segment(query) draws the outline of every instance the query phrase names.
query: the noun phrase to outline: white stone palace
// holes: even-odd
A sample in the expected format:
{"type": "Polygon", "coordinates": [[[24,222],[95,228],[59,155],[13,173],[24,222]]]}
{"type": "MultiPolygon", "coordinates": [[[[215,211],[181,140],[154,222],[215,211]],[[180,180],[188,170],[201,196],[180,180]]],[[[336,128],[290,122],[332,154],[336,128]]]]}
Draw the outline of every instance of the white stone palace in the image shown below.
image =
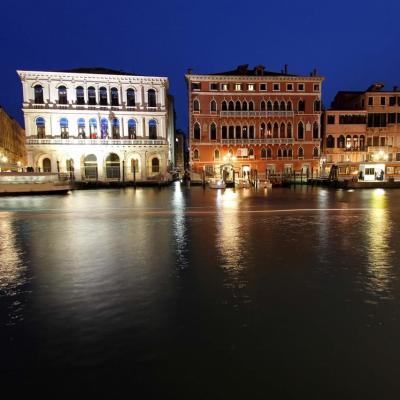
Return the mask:
{"type": "Polygon", "coordinates": [[[102,68],[83,68],[64,72],[17,71],[22,81],[23,93],[23,109],[25,124],[28,165],[38,172],[68,173],[77,181],[142,181],[166,179],[168,167],[174,162],[174,131],[173,102],[168,93],[168,79],[164,77],[141,76],[102,68]]]}

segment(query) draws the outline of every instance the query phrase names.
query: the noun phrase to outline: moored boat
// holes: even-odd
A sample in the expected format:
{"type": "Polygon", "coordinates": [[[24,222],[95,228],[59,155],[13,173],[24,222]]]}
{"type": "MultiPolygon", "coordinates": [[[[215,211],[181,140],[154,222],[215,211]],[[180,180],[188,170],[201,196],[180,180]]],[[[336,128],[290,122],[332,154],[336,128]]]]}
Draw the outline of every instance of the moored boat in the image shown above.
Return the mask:
{"type": "Polygon", "coordinates": [[[225,182],[221,179],[210,179],[208,183],[210,188],[215,189],[222,189],[226,188],[226,186],[225,182]]]}

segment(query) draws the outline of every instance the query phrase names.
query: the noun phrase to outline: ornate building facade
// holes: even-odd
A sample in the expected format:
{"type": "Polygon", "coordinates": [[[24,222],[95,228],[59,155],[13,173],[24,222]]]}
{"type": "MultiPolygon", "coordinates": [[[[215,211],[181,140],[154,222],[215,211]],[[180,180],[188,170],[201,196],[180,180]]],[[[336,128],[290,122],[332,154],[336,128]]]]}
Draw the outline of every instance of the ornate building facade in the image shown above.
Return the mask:
{"type": "Polygon", "coordinates": [[[371,85],[366,91],[342,91],[337,93],[330,109],[325,112],[324,119],[325,132],[323,146],[323,160],[326,175],[333,165],[337,166],[339,178],[354,177],[364,180],[377,180],[392,177],[400,178],[400,92],[396,87],[391,91],[384,91],[382,82],[371,85]]]}
{"type": "Polygon", "coordinates": [[[269,72],[261,64],[250,70],[247,65],[241,65],[236,70],[214,74],[194,74],[190,70],[186,76],[189,105],[189,132],[191,169],[195,172],[205,171],[206,175],[222,176],[233,172],[243,177],[249,176],[255,169],[260,177],[265,174],[303,172],[319,171],[321,132],[321,87],[323,78],[316,75],[315,70],[308,76],[291,75],[287,71],[287,65],[281,73],[269,72]]]}
{"type": "Polygon", "coordinates": [[[169,164],[173,159],[174,134],[173,117],[173,110],[168,101],[168,79],[164,77],[154,77],[142,76],[101,68],[95,69],[79,69],[63,72],[17,71],[21,79],[23,91],[23,110],[25,123],[28,163],[35,171],[48,172],[68,173],[78,181],[141,181],[161,179],[166,175],[169,164]]]}

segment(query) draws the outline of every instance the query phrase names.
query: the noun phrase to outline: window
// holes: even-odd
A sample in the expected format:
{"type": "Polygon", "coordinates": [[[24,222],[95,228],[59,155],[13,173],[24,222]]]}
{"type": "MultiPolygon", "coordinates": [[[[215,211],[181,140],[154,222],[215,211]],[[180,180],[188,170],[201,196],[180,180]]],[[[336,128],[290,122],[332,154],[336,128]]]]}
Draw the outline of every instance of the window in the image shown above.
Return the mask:
{"type": "Polygon", "coordinates": [[[79,105],[83,105],[85,104],[84,93],[84,88],[81,86],[80,86],[76,88],[76,104],[79,105]]]}
{"type": "Polygon", "coordinates": [[[387,121],[386,113],[368,113],[368,127],[386,127],[387,121]]]}
{"type": "Polygon", "coordinates": [[[242,89],[242,84],[235,84],[235,91],[241,91],[242,89]]]}
{"type": "Polygon", "coordinates": [[[321,104],[320,100],[315,100],[314,103],[314,111],[317,112],[321,111],[321,104]]]}
{"type": "Polygon", "coordinates": [[[229,134],[229,139],[234,139],[234,130],[235,130],[234,126],[229,126],[229,132],[228,130],[229,134]]]}
{"type": "Polygon", "coordinates": [[[287,126],[287,138],[292,138],[292,124],[289,122],[287,126]]]}
{"type": "Polygon", "coordinates": [[[196,98],[193,102],[193,111],[196,112],[200,112],[200,104],[198,100],[196,98]]]}
{"type": "Polygon", "coordinates": [[[248,139],[248,130],[247,126],[243,126],[242,129],[242,138],[244,139],[248,139]]]}
{"type": "Polygon", "coordinates": [[[292,157],[293,152],[292,154],[292,148],[290,147],[289,146],[287,154],[289,158],[293,158],[292,157]]]}
{"type": "Polygon", "coordinates": [[[389,106],[395,106],[396,102],[396,98],[394,96],[390,96],[392,97],[389,97],[389,106]]]}
{"type": "Polygon", "coordinates": [[[105,87],[101,87],[99,90],[100,94],[100,105],[108,105],[107,94],[107,89],[105,87]]]}
{"type": "Polygon", "coordinates": [[[285,123],[282,122],[280,126],[280,136],[281,138],[285,138],[285,129],[286,131],[285,127],[286,129],[285,123]]]}
{"type": "Polygon", "coordinates": [[[262,159],[265,159],[267,157],[266,153],[266,149],[264,148],[261,149],[261,153],[260,155],[262,159]]]}
{"type": "Polygon", "coordinates": [[[97,159],[95,155],[91,154],[84,158],[84,171],[85,177],[86,179],[90,179],[97,180],[98,175],[97,166],[97,159]]]}
{"type": "Polygon", "coordinates": [[[158,158],[153,158],[152,161],[152,173],[159,173],[160,171],[160,163],[158,158]]]}
{"type": "Polygon", "coordinates": [[[240,139],[241,137],[241,128],[240,126],[236,126],[235,131],[236,139],[240,139]]]}
{"type": "Polygon", "coordinates": [[[388,122],[389,124],[393,124],[396,123],[396,113],[389,113],[388,116],[388,122]]]}
{"type": "Polygon", "coordinates": [[[327,124],[335,124],[335,116],[333,115],[328,115],[327,118],[327,124]]]}
{"type": "Polygon", "coordinates": [[[304,112],[305,110],[305,102],[304,100],[300,100],[298,103],[298,111],[300,112],[304,112]]]}
{"type": "Polygon", "coordinates": [[[253,101],[250,101],[249,104],[249,111],[254,111],[254,105],[253,101]]]}
{"type": "Polygon", "coordinates": [[[281,111],[285,111],[286,109],[286,105],[284,101],[281,101],[280,105],[280,109],[281,111]]]}
{"type": "Polygon", "coordinates": [[[381,97],[380,104],[383,106],[385,106],[386,102],[386,97],[381,97]]]}
{"type": "Polygon", "coordinates": [[[192,90],[199,90],[201,89],[201,85],[200,82],[192,82],[191,86],[192,90]]]}
{"type": "Polygon", "coordinates": [[[298,158],[303,158],[304,156],[304,151],[302,147],[299,147],[298,150],[298,158]]]}
{"type": "Polygon", "coordinates": [[[108,136],[108,120],[106,118],[102,118],[100,122],[101,135],[101,139],[106,139],[108,136]]]}
{"type": "Polygon", "coordinates": [[[266,105],[265,101],[261,101],[260,105],[260,109],[261,111],[265,111],[266,109],[266,105]]]}
{"type": "Polygon", "coordinates": [[[305,139],[304,138],[304,126],[302,122],[299,122],[298,125],[298,135],[297,135],[299,140],[305,139]]]}
{"type": "Polygon", "coordinates": [[[118,89],[114,87],[112,88],[111,89],[111,105],[114,106],[119,106],[119,102],[118,89]]]}
{"type": "Polygon", "coordinates": [[[119,139],[120,137],[120,129],[119,120],[115,118],[112,121],[112,138],[115,139],[119,139]]]}
{"type": "Polygon", "coordinates": [[[132,158],[131,161],[131,171],[133,174],[140,173],[139,164],[139,160],[134,158],[132,158]]]}
{"type": "Polygon", "coordinates": [[[194,160],[198,160],[199,158],[199,150],[197,149],[196,148],[193,152],[193,158],[194,160]]]}
{"type": "Polygon", "coordinates": [[[289,101],[287,103],[287,111],[292,111],[293,107],[292,109],[292,103],[293,102],[289,101]]]}
{"type": "Polygon", "coordinates": [[[337,139],[337,148],[344,148],[345,146],[345,137],[342,135],[340,135],[337,139]]]}
{"type": "Polygon", "coordinates": [[[151,119],[148,124],[149,128],[149,139],[155,140],[156,138],[157,140],[157,124],[156,120],[152,119],[151,119]]]}
{"type": "Polygon", "coordinates": [[[313,127],[313,139],[319,139],[319,127],[317,122],[314,122],[313,127]]]}
{"type": "Polygon", "coordinates": [[[368,97],[368,106],[373,106],[373,97],[368,97]]]}
{"type": "Polygon", "coordinates": [[[263,83],[261,83],[259,87],[260,87],[260,91],[266,91],[267,89],[267,84],[263,83]]]}
{"type": "Polygon", "coordinates": [[[85,120],[83,118],[79,118],[78,121],[78,138],[82,138],[84,139],[86,138],[85,127],[85,120]]]}
{"type": "Polygon", "coordinates": [[[62,139],[66,139],[69,137],[68,120],[65,118],[61,118],[60,121],[60,127],[61,137],[62,139]]]}
{"type": "Polygon", "coordinates": [[[271,148],[267,148],[267,158],[272,158],[272,149],[271,148]]]}
{"type": "Polygon", "coordinates": [[[329,148],[334,148],[334,139],[332,135],[328,135],[327,139],[326,140],[326,147],[329,148]]]}
{"type": "Polygon", "coordinates": [[[241,105],[240,101],[237,101],[235,104],[235,111],[240,111],[241,109],[241,105]]]}
{"type": "Polygon", "coordinates": [[[247,102],[245,101],[243,101],[242,106],[242,111],[247,111],[248,109],[247,102]]]}
{"type": "Polygon", "coordinates": [[[137,135],[136,128],[136,121],[134,119],[130,119],[129,121],[128,119],[128,135],[129,139],[136,139],[137,135]]]}
{"type": "Polygon", "coordinates": [[[200,124],[196,122],[194,125],[193,132],[193,138],[197,140],[200,140],[201,136],[200,124]]]}
{"type": "Polygon", "coordinates": [[[269,101],[267,103],[267,111],[272,111],[272,103],[273,102],[269,101]]]}
{"type": "Polygon", "coordinates": [[[318,158],[319,156],[319,149],[318,147],[314,147],[313,152],[313,156],[314,158],[318,158]]]}
{"type": "Polygon", "coordinates": [[[211,112],[216,112],[217,110],[217,104],[215,100],[212,100],[210,104],[210,108],[211,112]]]}
{"type": "Polygon", "coordinates": [[[91,105],[96,105],[96,91],[94,87],[89,87],[88,90],[88,104],[91,105]]]}
{"type": "Polygon", "coordinates": [[[299,83],[297,86],[298,91],[304,91],[304,87],[305,87],[304,83],[299,83]]]}
{"type": "Polygon", "coordinates": [[[280,84],[278,83],[273,83],[273,91],[280,91],[280,84]]]}
{"type": "Polygon", "coordinates": [[[218,91],[218,84],[216,83],[210,83],[210,90],[216,91],[217,89],[218,91]]]}
{"type": "Polygon", "coordinates": [[[43,87],[40,85],[36,85],[34,88],[34,100],[35,104],[42,104],[44,103],[43,92],[43,87]]]}
{"type": "Polygon", "coordinates": [[[363,135],[361,135],[359,141],[359,147],[361,151],[365,150],[365,136],[363,135]]]}
{"type": "Polygon", "coordinates": [[[224,83],[225,84],[221,84],[220,86],[220,90],[223,91],[228,91],[229,87],[229,85],[224,83]]]}
{"type": "Polygon", "coordinates": [[[95,118],[91,118],[89,121],[89,130],[90,138],[92,139],[96,139],[97,137],[97,120],[95,118]]]}
{"type": "Polygon", "coordinates": [[[272,127],[271,123],[268,122],[267,127],[267,137],[270,138],[272,137],[272,127]]]}
{"type": "Polygon", "coordinates": [[[273,136],[274,138],[278,138],[279,136],[279,128],[278,123],[274,123],[273,130],[273,136]]]}
{"type": "Polygon", "coordinates": [[[255,129],[253,125],[252,125],[250,126],[249,127],[249,139],[254,139],[254,135],[255,129]]]}
{"type": "Polygon", "coordinates": [[[221,105],[222,112],[223,111],[227,111],[227,102],[225,101],[223,101],[221,105]]]}
{"type": "Polygon", "coordinates": [[[217,138],[217,130],[215,122],[214,124],[213,122],[210,126],[210,140],[216,140],[217,138]]]}
{"type": "Polygon", "coordinates": [[[254,91],[255,89],[255,85],[253,84],[248,84],[247,87],[248,91],[254,91]]]}
{"type": "Polygon", "coordinates": [[[149,91],[148,89],[148,107],[155,107],[157,106],[156,101],[156,91],[154,89],[150,89],[149,91]]]}
{"type": "Polygon", "coordinates": [[[318,92],[320,89],[320,85],[318,84],[314,84],[313,86],[313,90],[316,92],[318,92]]]}
{"type": "Polygon", "coordinates": [[[265,138],[265,131],[266,127],[264,122],[262,122],[260,126],[260,136],[261,138],[265,138]]]}
{"type": "Polygon", "coordinates": [[[221,135],[222,133],[222,139],[227,139],[227,126],[222,126],[222,130],[221,135]]]}
{"type": "Polygon", "coordinates": [[[134,89],[131,88],[126,90],[128,91],[126,92],[127,96],[127,106],[130,107],[134,107],[135,105],[135,93],[134,89]]]}
{"type": "Polygon", "coordinates": [[[291,83],[287,83],[286,88],[287,91],[293,91],[293,84],[291,83]]]}
{"type": "Polygon", "coordinates": [[[43,172],[51,172],[51,160],[48,158],[44,158],[42,162],[43,170],[43,172]]]}
{"type": "Polygon", "coordinates": [[[275,101],[273,105],[273,110],[275,111],[279,111],[279,105],[278,101],[275,101]]]}
{"type": "Polygon", "coordinates": [[[230,111],[234,111],[234,105],[233,101],[230,101],[228,105],[228,110],[230,111]]]}
{"type": "Polygon", "coordinates": [[[37,138],[42,139],[40,138],[45,138],[45,121],[43,117],[38,117],[36,120],[37,134],[37,138]]]}
{"type": "Polygon", "coordinates": [[[214,152],[214,158],[215,160],[219,160],[220,156],[220,153],[218,149],[217,148],[214,152]]]}
{"type": "Polygon", "coordinates": [[[282,150],[280,147],[277,152],[277,156],[278,158],[282,158],[282,150]]]}
{"type": "Polygon", "coordinates": [[[250,148],[248,154],[248,155],[250,158],[254,158],[254,149],[252,148],[250,148]]]}
{"type": "Polygon", "coordinates": [[[66,104],[68,103],[67,98],[67,90],[65,86],[59,86],[58,89],[58,100],[59,104],[66,104]]]}

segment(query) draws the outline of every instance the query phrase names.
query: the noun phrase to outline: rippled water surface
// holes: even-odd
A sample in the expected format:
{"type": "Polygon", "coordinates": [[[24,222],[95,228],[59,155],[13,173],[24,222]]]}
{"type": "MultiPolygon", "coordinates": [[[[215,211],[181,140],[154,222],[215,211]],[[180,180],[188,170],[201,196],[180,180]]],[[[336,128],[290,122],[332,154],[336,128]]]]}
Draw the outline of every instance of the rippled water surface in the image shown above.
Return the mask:
{"type": "Polygon", "coordinates": [[[301,187],[290,189],[224,191],[177,186],[163,189],[77,191],[65,196],[48,196],[0,198],[0,378],[7,386],[47,391],[109,393],[115,398],[128,390],[129,398],[172,398],[231,399],[236,398],[395,399],[399,394],[400,334],[400,191],[367,190],[349,191],[301,187]]]}

